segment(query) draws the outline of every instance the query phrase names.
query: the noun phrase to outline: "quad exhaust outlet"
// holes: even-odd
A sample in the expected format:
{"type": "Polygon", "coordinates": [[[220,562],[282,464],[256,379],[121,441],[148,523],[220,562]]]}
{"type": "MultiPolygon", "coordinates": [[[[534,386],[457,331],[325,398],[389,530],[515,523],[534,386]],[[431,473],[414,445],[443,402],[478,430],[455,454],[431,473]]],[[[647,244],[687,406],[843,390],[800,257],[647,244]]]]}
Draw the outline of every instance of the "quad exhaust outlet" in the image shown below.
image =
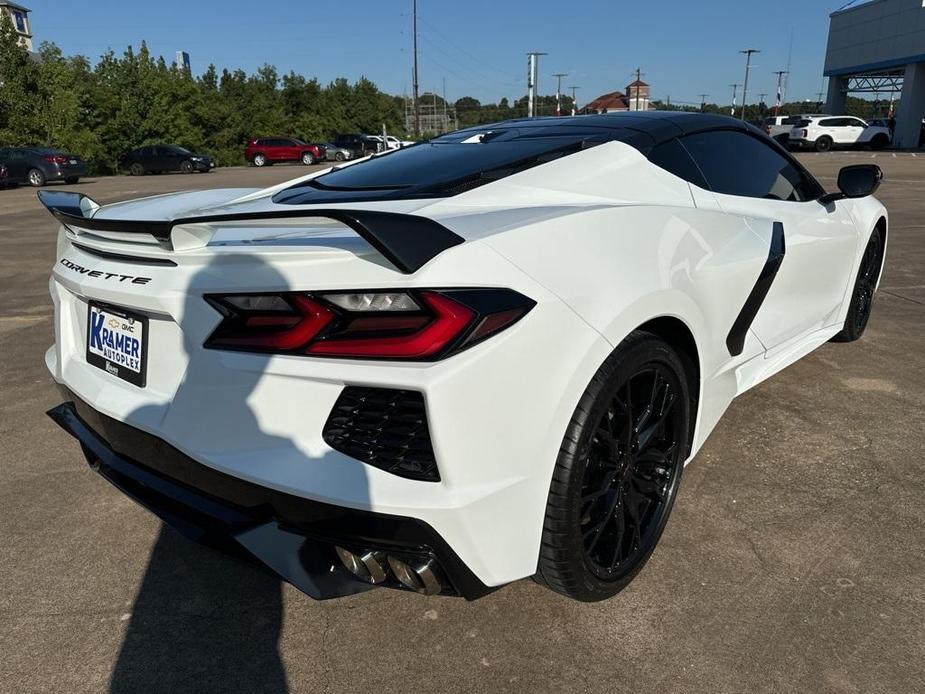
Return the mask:
{"type": "Polygon", "coordinates": [[[437,595],[444,591],[445,582],[441,572],[434,558],[430,557],[401,558],[381,551],[370,550],[360,553],[336,545],[335,550],[345,568],[356,577],[369,583],[378,584],[385,582],[391,573],[398,582],[406,588],[425,595],[437,595]]]}

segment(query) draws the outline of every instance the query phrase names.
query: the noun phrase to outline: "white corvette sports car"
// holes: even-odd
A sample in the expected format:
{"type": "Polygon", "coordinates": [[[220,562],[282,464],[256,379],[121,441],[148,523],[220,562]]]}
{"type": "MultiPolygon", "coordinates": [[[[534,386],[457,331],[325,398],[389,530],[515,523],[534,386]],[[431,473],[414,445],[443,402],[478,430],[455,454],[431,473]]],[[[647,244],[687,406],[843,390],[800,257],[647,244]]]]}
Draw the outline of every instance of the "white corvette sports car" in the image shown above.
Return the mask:
{"type": "Polygon", "coordinates": [[[94,470],[185,534],[210,544],[244,549],[314,598],[334,597],[380,586],[476,598],[508,582],[531,576],[560,593],[585,601],[608,598],[628,583],[650,556],[667,522],[683,472],[733,398],[829,340],[854,341],[865,329],[884,256],[888,225],[886,209],[872,196],[882,178],[877,166],[849,166],[839,173],[839,192],[828,194],[795,159],[753,127],[722,116],[652,112],[512,121],[455,132],[421,144],[322,171],[267,190],[217,190],[164,195],[101,207],[82,194],[42,191],[38,195],[62,225],[51,286],[57,337],[45,360],[65,399],[49,414],[78,440],[94,470]]]}

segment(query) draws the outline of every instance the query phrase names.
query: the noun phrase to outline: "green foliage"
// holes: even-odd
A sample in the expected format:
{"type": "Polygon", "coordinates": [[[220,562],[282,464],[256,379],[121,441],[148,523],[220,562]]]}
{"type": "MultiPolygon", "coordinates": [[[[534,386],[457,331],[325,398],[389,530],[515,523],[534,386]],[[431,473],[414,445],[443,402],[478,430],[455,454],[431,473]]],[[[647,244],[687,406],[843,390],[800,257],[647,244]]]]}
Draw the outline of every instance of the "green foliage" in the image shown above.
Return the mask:
{"type": "Polygon", "coordinates": [[[380,132],[384,123],[390,133],[403,134],[403,100],[384,93],[364,77],[353,84],[342,78],[326,86],[292,72],[281,77],[274,66],[264,65],[251,76],[240,70],[218,72],[213,64],[198,78],[151,54],[143,41],[136,52],[130,45],[120,57],[110,50],[93,66],[82,56],[66,57],[55,44],[44,43],[35,59],[18,43],[18,37],[7,15],[1,15],[0,30],[0,145],[45,145],[80,153],[94,173],[114,173],[119,156],[130,149],[152,143],[172,143],[212,154],[220,165],[242,164],[247,139],[267,135],[289,135],[309,141],[326,141],[339,132],[380,132]]]}

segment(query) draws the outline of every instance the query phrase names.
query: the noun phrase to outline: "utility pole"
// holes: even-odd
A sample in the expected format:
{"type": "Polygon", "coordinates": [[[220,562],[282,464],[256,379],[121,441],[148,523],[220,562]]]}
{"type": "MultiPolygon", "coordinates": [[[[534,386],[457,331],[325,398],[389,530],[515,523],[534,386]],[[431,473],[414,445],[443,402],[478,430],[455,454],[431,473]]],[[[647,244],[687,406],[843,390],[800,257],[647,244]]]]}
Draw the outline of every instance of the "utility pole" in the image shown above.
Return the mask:
{"type": "Polygon", "coordinates": [[[737,84],[731,84],[732,90],[733,88],[732,103],[731,114],[729,115],[735,116],[736,106],[736,94],[737,88],[741,85],[737,84]]]}
{"type": "Polygon", "coordinates": [[[670,101],[670,95],[667,95],[666,100],[666,110],[668,110],[670,111],[671,102],[670,101]]]}
{"type": "Polygon", "coordinates": [[[705,100],[708,95],[709,97],[709,94],[703,93],[698,95],[701,97],[701,105],[700,112],[703,113],[705,112],[705,100]]]}
{"type": "Polygon", "coordinates": [[[782,91],[783,77],[789,73],[785,70],[780,70],[773,73],[777,76],[777,85],[775,109],[775,116],[780,115],[780,111],[782,104],[783,95],[782,91]]]}
{"type": "Polygon", "coordinates": [[[442,85],[443,87],[443,124],[444,132],[447,132],[449,130],[448,123],[447,112],[446,91],[445,78],[444,76],[442,85]]]}
{"type": "Polygon", "coordinates": [[[577,115],[578,108],[577,106],[576,91],[581,87],[577,86],[571,86],[567,88],[571,89],[572,97],[572,110],[571,115],[577,115]]]}
{"type": "Polygon", "coordinates": [[[568,73],[554,73],[552,76],[557,78],[556,99],[556,116],[561,116],[561,84],[562,78],[568,76],[568,73]]]}
{"type": "Polygon", "coordinates": [[[745,76],[742,93],[742,111],[741,120],[745,121],[747,100],[747,89],[750,66],[750,61],[752,54],[760,52],[758,49],[746,49],[739,52],[746,55],[746,61],[745,76]]]}
{"type": "Polygon", "coordinates": [[[823,102],[822,99],[824,92],[821,91],[817,93],[818,111],[822,111],[823,102]]]}
{"type": "Polygon", "coordinates": [[[420,124],[419,94],[418,73],[417,26],[417,0],[412,0],[413,4],[412,12],[413,22],[413,104],[414,134],[416,138],[420,138],[421,135],[420,124]]]}
{"type": "Polygon", "coordinates": [[[536,110],[538,71],[538,60],[539,56],[549,55],[546,53],[533,51],[528,53],[528,112],[527,117],[532,118],[536,116],[536,110]]]}

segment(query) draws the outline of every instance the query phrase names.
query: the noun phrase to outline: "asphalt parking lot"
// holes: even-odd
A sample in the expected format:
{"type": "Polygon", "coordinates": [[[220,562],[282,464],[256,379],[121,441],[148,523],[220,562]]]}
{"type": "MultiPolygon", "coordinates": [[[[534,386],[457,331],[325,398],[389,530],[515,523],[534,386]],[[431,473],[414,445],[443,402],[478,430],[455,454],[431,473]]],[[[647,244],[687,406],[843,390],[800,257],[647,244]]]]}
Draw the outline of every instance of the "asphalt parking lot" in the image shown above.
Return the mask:
{"type": "MultiPolygon", "coordinates": [[[[913,692],[925,689],[925,320],[925,154],[855,152],[799,155],[830,191],[840,165],[865,162],[879,163],[887,177],[878,195],[892,213],[885,273],[866,336],[855,344],[829,344],[737,400],[685,474],[675,512],[650,563],[626,591],[607,603],[578,605],[524,580],[474,603],[382,590],[323,604],[236,560],[191,544],[116,491],[86,466],[76,443],[43,414],[60,399],[44,367],[43,353],[53,340],[52,309],[46,287],[55,249],[55,224],[27,187],[0,193],[0,692],[176,692],[441,691],[913,692]]],[[[102,203],[189,188],[270,185],[307,172],[302,166],[221,169],[207,175],[98,178],[71,185],[102,203]]]]}

